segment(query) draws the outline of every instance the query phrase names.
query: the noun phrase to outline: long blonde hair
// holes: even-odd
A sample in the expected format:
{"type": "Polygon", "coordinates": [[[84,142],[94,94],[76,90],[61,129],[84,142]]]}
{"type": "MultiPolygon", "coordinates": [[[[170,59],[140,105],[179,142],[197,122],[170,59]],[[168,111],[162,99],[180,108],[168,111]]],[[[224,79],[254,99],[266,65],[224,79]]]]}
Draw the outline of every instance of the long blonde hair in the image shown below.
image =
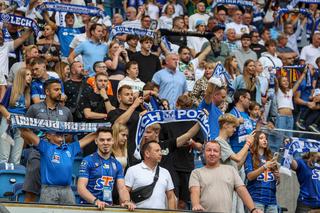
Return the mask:
{"type": "Polygon", "coordinates": [[[29,86],[26,82],[26,77],[27,71],[28,71],[32,72],[28,69],[26,68],[23,68],[19,69],[15,76],[13,83],[12,89],[10,97],[9,105],[11,106],[15,106],[16,102],[20,97],[22,95],[24,95],[25,99],[25,104],[27,108],[30,106],[30,84],[29,86]]]}
{"type": "Polygon", "coordinates": [[[122,124],[117,123],[112,126],[113,133],[113,137],[114,141],[113,147],[112,149],[114,154],[125,154],[126,157],[127,155],[127,143],[124,144],[124,146],[121,146],[119,143],[119,134],[124,131],[127,131],[128,133],[128,127],[122,124]]]}

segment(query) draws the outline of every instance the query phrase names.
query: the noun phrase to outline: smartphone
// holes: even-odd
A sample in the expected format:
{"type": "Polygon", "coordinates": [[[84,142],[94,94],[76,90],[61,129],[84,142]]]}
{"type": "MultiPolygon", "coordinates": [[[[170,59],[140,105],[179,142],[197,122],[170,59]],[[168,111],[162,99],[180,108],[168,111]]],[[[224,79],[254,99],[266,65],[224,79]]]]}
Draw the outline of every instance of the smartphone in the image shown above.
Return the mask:
{"type": "Polygon", "coordinates": [[[139,91],[139,97],[143,97],[143,91],[139,91]]]}

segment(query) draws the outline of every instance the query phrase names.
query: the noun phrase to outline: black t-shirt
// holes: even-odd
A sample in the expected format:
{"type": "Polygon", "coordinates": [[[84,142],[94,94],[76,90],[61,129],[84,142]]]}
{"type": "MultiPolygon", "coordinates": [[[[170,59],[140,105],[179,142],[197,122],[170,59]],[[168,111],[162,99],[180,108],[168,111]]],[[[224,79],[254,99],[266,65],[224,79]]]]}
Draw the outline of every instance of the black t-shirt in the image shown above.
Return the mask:
{"type": "MultiPolygon", "coordinates": [[[[128,156],[129,166],[135,165],[136,164],[140,162],[133,156],[136,147],[135,142],[135,138],[137,129],[137,125],[139,120],[139,113],[135,111],[134,111],[126,124],[129,130],[128,141],[127,147],[128,149],[128,156]]],[[[126,110],[124,110],[122,109],[118,108],[114,110],[108,113],[108,120],[109,121],[113,124],[126,110]]]]}
{"type": "Polygon", "coordinates": [[[180,46],[187,46],[187,40],[186,36],[167,36],[168,40],[169,41],[173,44],[180,46]]]}
{"type": "Polygon", "coordinates": [[[131,61],[135,61],[138,63],[139,69],[139,74],[138,78],[144,82],[148,82],[151,81],[154,74],[155,73],[160,70],[161,70],[161,66],[160,61],[158,57],[152,54],[151,54],[147,56],[142,55],[140,52],[136,52],[138,53],[133,54],[130,59],[131,61]]]}
{"type": "MultiPolygon", "coordinates": [[[[76,102],[80,88],[82,83],[80,80],[80,82],[69,80],[64,83],[64,87],[65,95],[67,96],[67,100],[65,104],[65,106],[69,108],[69,109],[73,109],[76,108],[77,103],[76,102]]],[[[78,105],[78,107],[82,113],[83,107],[83,103],[81,103],[81,100],[85,94],[91,94],[93,91],[91,87],[86,83],[85,83],[82,91],[80,95],[80,99],[78,105]]],[[[79,122],[80,121],[85,121],[83,120],[79,120],[75,114],[73,114],[74,120],[79,122]]]]}
{"type": "MultiPolygon", "coordinates": [[[[189,147],[179,147],[179,148],[175,150],[172,154],[172,158],[173,166],[176,171],[187,172],[191,172],[194,168],[194,155],[192,149],[189,147]]],[[[196,122],[191,121],[188,121],[184,122],[179,122],[169,123],[162,125],[162,131],[161,129],[162,134],[162,138],[176,138],[184,134],[185,133],[194,126],[196,122]]],[[[200,130],[197,135],[192,138],[196,141],[202,143],[204,141],[200,130]]]]}
{"type": "Polygon", "coordinates": [[[159,144],[161,148],[162,154],[162,159],[160,163],[160,166],[167,169],[170,173],[171,174],[172,174],[174,170],[173,161],[173,154],[177,149],[176,142],[176,138],[172,138],[167,140],[161,141],[159,141],[159,144]]]}

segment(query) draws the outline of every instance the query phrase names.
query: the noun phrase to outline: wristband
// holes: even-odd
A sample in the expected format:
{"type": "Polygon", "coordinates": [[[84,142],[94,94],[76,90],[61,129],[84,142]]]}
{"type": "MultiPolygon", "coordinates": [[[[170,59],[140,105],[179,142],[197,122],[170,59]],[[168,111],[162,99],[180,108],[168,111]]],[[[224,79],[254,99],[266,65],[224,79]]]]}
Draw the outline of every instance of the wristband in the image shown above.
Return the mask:
{"type": "Polygon", "coordinates": [[[95,204],[98,199],[99,198],[95,198],[92,204],[95,205],[97,204],[95,204]]]}
{"type": "Polygon", "coordinates": [[[104,102],[108,102],[109,100],[109,98],[105,98],[104,101],[104,102]]]}
{"type": "Polygon", "coordinates": [[[251,213],[253,213],[256,209],[257,208],[253,208],[250,212],[251,213]]]}

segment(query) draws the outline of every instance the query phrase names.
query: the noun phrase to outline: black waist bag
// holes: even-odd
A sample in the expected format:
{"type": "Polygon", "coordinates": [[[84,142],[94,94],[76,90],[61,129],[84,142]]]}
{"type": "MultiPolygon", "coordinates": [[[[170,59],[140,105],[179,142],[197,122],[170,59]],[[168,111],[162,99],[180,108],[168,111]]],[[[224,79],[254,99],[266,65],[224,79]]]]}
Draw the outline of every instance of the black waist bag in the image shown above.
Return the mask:
{"type": "Polygon", "coordinates": [[[132,191],[131,191],[130,195],[131,199],[132,200],[136,203],[142,202],[143,201],[151,197],[154,188],[159,177],[159,166],[157,166],[157,169],[154,178],[153,183],[150,184],[146,186],[139,187],[132,191]]]}

